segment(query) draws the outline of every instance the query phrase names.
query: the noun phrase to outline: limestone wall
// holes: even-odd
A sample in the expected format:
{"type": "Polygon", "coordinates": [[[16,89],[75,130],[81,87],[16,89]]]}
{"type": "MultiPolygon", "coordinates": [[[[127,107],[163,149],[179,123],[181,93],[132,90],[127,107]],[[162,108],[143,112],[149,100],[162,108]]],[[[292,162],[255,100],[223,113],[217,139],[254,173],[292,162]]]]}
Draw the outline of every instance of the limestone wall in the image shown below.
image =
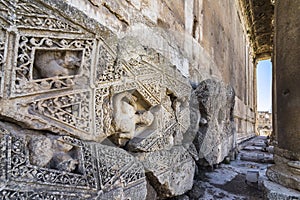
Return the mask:
{"type": "Polygon", "coordinates": [[[118,35],[120,39],[129,37],[133,37],[143,45],[154,49],[169,59],[192,83],[197,84],[208,78],[214,77],[230,85],[234,88],[236,95],[236,104],[234,113],[238,142],[254,135],[255,112],[256,106],[254,90],[255,73],[251,49],[244,23],[244,19],[238,1],[181,0],[176,1],[166,0],[133,0],[123,1],[119,0],[115,1],[93,0],[71,0],[67,2],[82,10],[118,35]]]}

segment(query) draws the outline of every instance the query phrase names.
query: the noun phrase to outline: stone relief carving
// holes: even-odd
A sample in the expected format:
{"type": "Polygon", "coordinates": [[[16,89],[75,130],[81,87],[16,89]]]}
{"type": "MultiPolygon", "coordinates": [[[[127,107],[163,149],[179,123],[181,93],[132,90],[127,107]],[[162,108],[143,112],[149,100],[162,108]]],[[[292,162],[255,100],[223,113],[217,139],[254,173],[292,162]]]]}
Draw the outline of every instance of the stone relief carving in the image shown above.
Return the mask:
{"type": "Polygon", "coordinates": [[[89,195],[68,194],[61,192],[62,193],[54,192],[38,192],[31,190],[25,191],[20,190],[16,191],[11,189],[5,189],[0,192],[0,198],[3,199],[35,199],[46,200],[51,199],[77,200],[78,198],[87,199],[91,198],[91,196],[89,195]]]}
{"type": "Polygon", "coordinates": [[[153,182],[151,182],[158,193],[160,197],[166,198],[175,195],[179,195],[183,193],[189,188],[191,188],[193,184],[189,179],[193,179],[195,163],[187,151],[181,146],[176,146],[168,150],[164,150],[148,153],[145,156],[143,164],[144,164],[148,178],[153,182]]]}
{"type": "Polygon", "coordinates": [[[11,1],[1,0],[0,3],[1,11],[0,15],[1,17],[0,21],[1,27],[6,27],[6,28],[11,25],[13,25],[13,19],[12,21],[14,14],[14,6],[15,6],[13,1],[11,1]]]}
{"type": "Polygon", "coordinates": [[[125,75],[124,67],[122,62],[118,60],[116,54],[109,47],[105,45],[105,43],[100,42],[99,53],[98,65],[102,67],[97,68],[96,76],[99,83],[115,81],[119,80],[121,77],[125,75]]]}
{"type": "Polygon", "coordinates": [[[88,84],[89,74],[90,70],[93,41],[91,40],[81,40],[61,39],[42,37],[36,37],[20,36],[19,40],[18,53],[16,56],[16,62],[18,64],[14,67],[13,71],[15,75],[12,78],[12,96],[20,96],[61,89],[68,89],[75,85],[74,80],[76,77],[78,84],[88,84]],[[80,61],[84,59],[80,66],[80,61]],[[80,53],[83,54],[81,59],[80,53]]]}
{"type": "Polygon", "coordinates": [[[82,33],[82,30],[75,25],[65,20],[58,16],[52,15],[50,10],[45,11],[41,5],[37,2],[34,3],[30,1],[26,0],[19,0],[16,6],[17,19],[16,22],[18,26],[18,27],[23,28],[29,28],[27,27],[43,30],[60,31],[75,33],[82,33]]]}
{"type": "MultiPolygon", "coordinates": [[[[77,148],[81,148],[81,154],[80,158],[82,163],[82,174],[74,171],[74,163],[68,163],[68,167],[65,162],[69,161],[70,156],[66,156],[69,158],[66,160],[59,160],[59,156],[57,150],[51,154],[51,152],[46,152],[52,150],[48,145],[43,151],[39,145],[37,141],[33,142],[30,156],[29,150],[27,147],[27,138],[23,136],[5,135],[2,139],[7,141],[11,146],[11,148],[8,147],[6,153],[11,156],[6,158],[9,162],[6,162],[8,171],[6,172],[8,180],[16,181],[33,182],[48,185],[58,185],[62,187],[76,187],[89,189],[96,188],[95,168],[93,164],[92,158],[86,157],[91,155],[89,148],[82,146],[77,148]],[[54,159],[53,162],[59,161],[58,165],[55,165],[55,169],[52,169],[51,166],[47,166],[48,162],[52,160],[50,159],[54,159]],[[39,152],[42,153],[40,158],[35,154],[39,152]],[[47,159],[46,161],[42,161],[42,157],[47,159]],[[63,174],[60,170],[66,171],[63,174]],[[36,149],[38,152],[33,153],[36,149]],[[50,155],[45,155],[48,153],[50,155]],[[31,164],[30,159],[32,162],[31,164]]],[[[72,141],[68,138],[65,138],[70,142],[72,141]]],[[[75,163],[75,158],[71,160],[75,163]]],[[[75,145],[74,143],[68,145],[75,145]]],[[[39,141],[40,143],[43,141],[39,141]]]]}
{"type": "Polygon", "coordinates": [[[73,92],[49,98],[38,99],[32,102],[28,102],[28,112],[37,115],[44,116],[48,118],[59,122],[83,131],[89,134],[90,130],[90,122],[91,120],[89,114],[90,106],[89,102],[90,96],[89,92],[82,92],[80,93],[75,93],[73,92]]]}
{"type": "Polygon", "coordinates": [[[78,75],[79,73],[79,69],[81,65],[81,57],[83,57],[78,54],[83,52],[69,51],[61,51],[63,52],[55,51],[50,52],[52,51],[46,50],[48,51],[36,51],[34,64],[33,71],[33,79],[52,78],[50,77],[61,76],[67,76],[78,75]]]}
{"type": "Polygon", "coordinates": [[[126,141],[131,139],[135,137],[138,133],[143,131],[147,127],[151,125],[154,119],[154,115],[148,110],[143,106],[141,101],[139,102],[136,96],[126,91],[122,93],[114,95],[113,105],[114,109],[113,122],[115,131],[119,140],[118,144],[123,144],[122,139],[126,141]]]}
{"type": "MultiPolygon", "coordinates": [[[[189,189],[192,181],[194,162],[182,145],[183,137],[189,125],[189,104],[190,86],[186,79],[166,60],[151,49],[147,49],[139,55],[124,55],[122,48],[132,48],[119,41],[105,41],[106,35],[86,31],[84,27],[61,16],[55,9],[67,3],[54,1],[50,6],[47,0],[33,2],[25,0],[11,2],[0,0],[0,4],[16,15],[14,21],[6,20],[14,25],[14,29],[6,30],[7,24],[2,24],[2,12],[0,12],[0,23],[1,27],[0,38],[0,149],[0,197],[10,199],[16,198],[63,199],[145,199],[147,194],[145,169],[150,170],[152,175],[157,177],[151,180],[153,185],[161,172],[169,175],[170,188],[166,188],[169,197],[180,194],[189,189]],[[188,178],[175,183],[170,177],[177,177],[176,172],[169,169],[158,171],[154,168],[167,164],[174,164],[169,158],[176,156],[176,170],[188,173],[188,178]],[[7,63],[6,55],[12,55],[7,63]],[[141,155],[146,155],[144,163],[141,155]]],[[[162,179],[158,184],[164,184],[162,179]]],[[[160,197],[166,197],[160,192],[160,197]]]]}
{"type": "Polygon", "coordinates": [[[56,139],[51,141],[51,139],[43,137],[32,138],[29,145],[30,154],[29,155],[30,163],[37,166],[51,168],[56,169],[61,171],[74,172],[77,167],[78,169],[79,164],[78,153],[79,155],[78,148],[67,143],[61,138],[56,139]]]}

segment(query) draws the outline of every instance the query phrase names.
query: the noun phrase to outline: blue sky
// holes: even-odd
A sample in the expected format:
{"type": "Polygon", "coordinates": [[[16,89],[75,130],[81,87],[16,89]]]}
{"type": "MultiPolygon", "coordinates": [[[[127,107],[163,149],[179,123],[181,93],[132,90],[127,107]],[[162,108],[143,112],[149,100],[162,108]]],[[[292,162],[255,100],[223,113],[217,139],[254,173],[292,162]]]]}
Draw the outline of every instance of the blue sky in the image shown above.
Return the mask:
{"type": "Polygon", "coordinates": [[[271,94],[272,94],[271,90],[272,86],[272,64],[270,60],[263,60],[265,61],[260,61],[258,62],[257,71],[257,107],[258,111],[271,111],[272,103],[271,104],[272,100],[271,94]]]}

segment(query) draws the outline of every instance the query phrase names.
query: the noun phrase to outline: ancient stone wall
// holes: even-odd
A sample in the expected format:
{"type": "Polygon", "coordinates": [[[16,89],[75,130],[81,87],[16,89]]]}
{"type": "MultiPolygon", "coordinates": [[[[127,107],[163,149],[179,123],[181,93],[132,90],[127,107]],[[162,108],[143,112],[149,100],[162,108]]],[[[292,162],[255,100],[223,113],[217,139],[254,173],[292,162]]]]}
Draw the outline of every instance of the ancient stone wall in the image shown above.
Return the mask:
{"type": "Polygon", "coordinates": [[[1,198],[8,199],[16,197],[47,199],[50,195],[60,199],[141,199],[150,198],[150,190],[161,199],[182,194],[192,188],[196,160],[200,159],[211,165],[219,163],[234,149],[237,142],[249,137],[254,133],[253,67],[238,3],[234,2],[143,0],[112,1],[96,0],[12,0],[0,0],[0,134],[1,155],[0,176],[1,198]]]}
{"type": "Polygon", "coordinates": [[[236,93],[234,118],[236,126],[237,138],[239,142],[253,135],[254,131],[256,102],[255,98],[255,74],[252,51],[245,26],[244,19],[242,10],[238,1],[180,0],[181,1],[159,0],[131,0],[125,1],[83,0],[70,0],[69,3],[82,10],[118,35],[121,40],[128,37],[134,37],[136,41],[143,45],[154,49],[170,60],[170,62],[176,66],[184,76],[188,77],[191,82],[196,85],[203,80],[214,77],[232,86],[236,93]]]}

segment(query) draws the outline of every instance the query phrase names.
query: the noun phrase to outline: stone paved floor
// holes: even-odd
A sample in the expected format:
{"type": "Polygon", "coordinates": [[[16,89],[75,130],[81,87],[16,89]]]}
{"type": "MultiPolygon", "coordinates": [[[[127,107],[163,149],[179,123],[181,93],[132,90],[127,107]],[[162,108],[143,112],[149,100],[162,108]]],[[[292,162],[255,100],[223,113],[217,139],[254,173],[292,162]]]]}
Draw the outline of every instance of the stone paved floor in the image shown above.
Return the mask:
{"type": "Polygon", "coordinates": [[[258,136],[242,144],[236,160],[230,162],[230,164],[221,164],[212,171],[198,174],[200,181],[195,182],[193,190],[177,199],[184,200],[214,200],[218,199],[227,200],[257,200],[262,199],[262,181],[266,178],[265,173],[267,168],[273,161],[272,148],[266,148],[265,142],[268,139],[264,136],[258,136]]]}

